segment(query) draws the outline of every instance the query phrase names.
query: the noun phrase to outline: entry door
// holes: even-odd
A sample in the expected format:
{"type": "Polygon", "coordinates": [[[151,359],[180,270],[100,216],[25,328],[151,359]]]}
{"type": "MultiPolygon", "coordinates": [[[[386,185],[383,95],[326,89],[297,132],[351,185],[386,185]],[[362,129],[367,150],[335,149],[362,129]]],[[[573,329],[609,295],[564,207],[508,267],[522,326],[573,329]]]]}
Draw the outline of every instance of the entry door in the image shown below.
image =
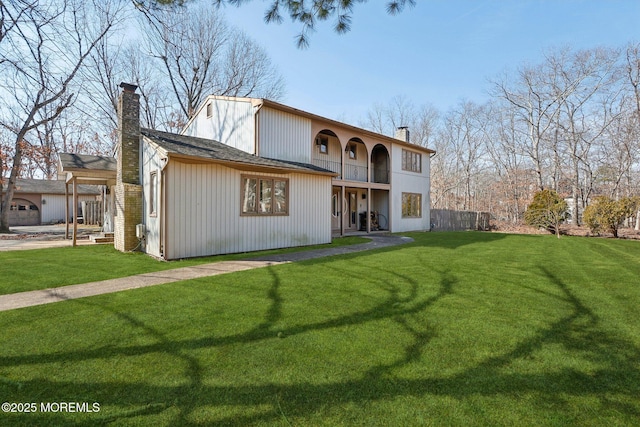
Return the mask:
{"type": "Polygon", "coordinates": [[[358,228],[357,201],[358,203],[357,196],[357,192],[353,191],[347,191],[347,210],[348,216],[346,224],[349,230],[357,230],[358,228]]]}
{"type": "Polygon", "coordinates": [[[332,218],[331,222],[332,226],[332,230],[340,230],[341,226],[341,211],[342,213],[341,188],[334,188],[332,195],[332,218]]]}

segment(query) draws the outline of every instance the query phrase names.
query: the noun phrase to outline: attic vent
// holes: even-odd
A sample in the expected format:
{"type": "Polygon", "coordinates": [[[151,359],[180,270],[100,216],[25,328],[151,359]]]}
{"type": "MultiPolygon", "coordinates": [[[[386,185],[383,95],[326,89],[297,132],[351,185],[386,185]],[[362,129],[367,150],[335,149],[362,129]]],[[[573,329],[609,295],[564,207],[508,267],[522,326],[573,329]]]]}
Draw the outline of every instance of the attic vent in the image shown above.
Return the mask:
{"type": "Polygon", "coordinates": [[[212,103],[208,103],[206,106],[206,117],[209,118],[212,116],[212,103]]]}

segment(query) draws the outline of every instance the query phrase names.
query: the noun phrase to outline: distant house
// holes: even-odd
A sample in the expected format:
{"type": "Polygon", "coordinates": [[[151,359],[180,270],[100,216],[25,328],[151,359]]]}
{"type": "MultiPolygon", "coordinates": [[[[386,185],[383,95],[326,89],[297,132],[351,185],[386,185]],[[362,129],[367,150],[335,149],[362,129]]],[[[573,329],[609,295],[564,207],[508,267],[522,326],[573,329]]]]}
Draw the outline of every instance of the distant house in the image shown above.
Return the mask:
{"type": "MultiPolygon", "coordinates": [[[[29,226],[45,224],[59,223],[65,221],[65,182],[56,180],[17,179],[15,189],[9,212],[9,226],[29,226]]],[[[101,194],[101,188],[91,185],[79,185],[78,190],[78,203],[89,201],[95,201],[97,196],[101,194]]],[[[3,196],[6,189],[6,185],[2,189],[3,196]]],[[[68,209],[73,210],[70,203],[68,209]]]]}
{"type": "Polygon", "coordinates": [[[400,129],[401,139],[394,139],[263,99],[208,97],[181,135],[139,128],[139,96],[134,85],[120,84],[123,89],[119,102],[119,137],[116,180],[108,192],[113,201],[115,247],[121,250],[140,249],[158,258],[171,259],[328,243],[333,236],[359,232],[429,230],[429,170],[431,150],[408,143],[408,130],[400,129]]]}

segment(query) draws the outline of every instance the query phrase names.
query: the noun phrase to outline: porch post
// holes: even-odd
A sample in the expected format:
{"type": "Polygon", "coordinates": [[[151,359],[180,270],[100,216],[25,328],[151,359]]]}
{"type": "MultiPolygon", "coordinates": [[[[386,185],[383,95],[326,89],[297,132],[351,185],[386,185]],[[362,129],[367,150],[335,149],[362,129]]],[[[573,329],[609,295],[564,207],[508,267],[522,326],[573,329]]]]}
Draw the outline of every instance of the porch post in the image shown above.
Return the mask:
{"type": "Polygon", "coordinates": [[[344,220],[346,212],[347,207],[346,198],[346,194],[345,187],[341,185],[341,199],[340,203],[342,208],[341,211],[341,216],[340,221],[341,223],[340,228],[341,226],[341,231],[340,235],[343,236],[345,235],[345,222],[344,220]]]}
{"type": "Polygon", "coordinates": [[[65,240],[69,240],[69,211],[68,200],[69,196],[68,189],[68,183],[65,179],[65,240]]]}
{"type": "Polygon", "coordinates": [[[366,226],[367,234],[371,232],[371,187],[367,188],[367,209],[366,218],[367,228],[366,226]]]}
{"type": "Polygon", "coordinates": [[[73,239],[72,246],[75,247],[77,242],[77,216],[78,212],[77,205],[77,180],[75,177],[73,180],[73,239]]]}

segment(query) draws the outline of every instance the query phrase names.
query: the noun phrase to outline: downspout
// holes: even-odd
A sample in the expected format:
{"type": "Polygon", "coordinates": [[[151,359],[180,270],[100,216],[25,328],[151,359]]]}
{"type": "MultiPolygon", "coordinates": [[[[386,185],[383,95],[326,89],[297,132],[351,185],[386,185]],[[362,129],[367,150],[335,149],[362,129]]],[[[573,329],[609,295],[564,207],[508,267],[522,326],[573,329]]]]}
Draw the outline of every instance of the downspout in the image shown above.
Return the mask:
{"type": "Polygon", "coordinates": [[[432,159],[436,156],[437,152],[434,152],[429,155],[429,184],[427,196],[427,204],[429,211],[429,229],[430,233],[434,229],[432,216],[431,213],[432,208],[431,203],[431,180],[430,176],[431,168],[431,159],[432,159]]]}
{"type": "Polygon", "coordinates": [[[166,250],[167,246],[166,237],[166,226],[167,222],[166,217],[166,169],[169,162],[168,157],[160,159],[165,163],[160,170],[159,190],[160,196],[158,211],[159,218],[158,218],[160,226],[159,229],[159,241],[160,245],[159,252],[161,258],[166,260],[166,250]]]}

